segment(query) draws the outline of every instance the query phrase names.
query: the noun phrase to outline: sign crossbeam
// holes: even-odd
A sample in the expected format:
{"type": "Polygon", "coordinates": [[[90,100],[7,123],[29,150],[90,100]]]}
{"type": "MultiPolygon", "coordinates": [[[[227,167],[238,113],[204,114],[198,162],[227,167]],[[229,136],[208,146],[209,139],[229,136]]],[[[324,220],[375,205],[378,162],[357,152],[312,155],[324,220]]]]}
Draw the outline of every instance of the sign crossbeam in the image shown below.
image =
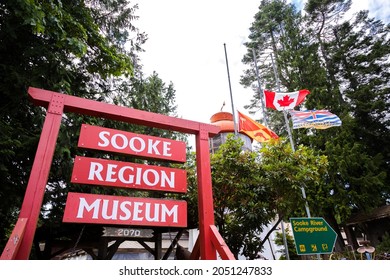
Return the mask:
{"type": "MultiPolygon", "coordinates": [[[[225,245],[219,233],[214,226],[214,217],[211,182],[211,173],[208,142],[209,138],[218,134],[221,129],[217,126],[168,116],[81,98],[74,96],[31,87],[28,90],[29,97],[35,105],[44,107],[48,109],[40,140],[34,161],[32,170],[26,191],[19,218],[27,222],[23,227],[24,234],[12,256],[5,254],[1,255],[7,259],[28,259],[30,254],[33,241],[46,186],[63,113],[70,112],[99,117],[108,119],[184,133],[194,134],[196,138],[196,156],[198,176],[198,198],[199,228],[200,234],[196,244],[200,245],[195,250],[197,255],[203,260],[216,260],[216,250],[221,251],[225,259],[234,259],[229,249],[225,245]]],[[[169,155],[170,148],[169,143],[161,144],[150,140],[151,150],[157,153],[164,152],[169,155]]],[[[110,203],[110,201],[96,199],[85,207],[97,209],[101,203],[110,203]]],[[[176,223],[175,208],[167,208],[165,218],[172,215],[173,219],[170,224],[176,223]]],[[[123,201],[122,216],[126,216],[130,210],[126,207],[133,204],[129,201],[123,201]]],[[[76,219],[80,213],[72,214],[70,219],[76,219]]],[[[117,207],[118,200],[112,200],[112,206],[117,207]]],[[[177,220],[177,224],[185,225],[185,221],[177,220]]],[[[108,178],[112,179],[113,170],[110,171],[108,178]]],[[[106,221],[108,216],[107,212],[102,218],[106,221]]],[[[184,161],[180,157],[176,161],[184,161]]],[[[139,212],[139,207],[134,211],[139,212]]],[[[89,218],[94,221],[94,216],[89,218]]],[[[137,138],[141,144],[141,138],[137,138]]]]}
{"type": "MultiPolygon", "coordinates": [[[[86,99],[70,95],[60,94],[60,95],[64,97],[63,104],[64,106],[63,113],[70,112],[93,116],[147,126],[169,130],[173,130],[179,132],[193,134],[198,134],[201,126],[203,130],[207,130],[209,136],[214,136],[219,133],[220,129],[219,127],[211,124],[200,123],[195,121],[188,120],[135,109],[86,99]]],[[[59,94],[56,92],[30,87],[28,91],[29,95],[32,100],[33,104],[48,108],[53,94],[59,94]]]]}

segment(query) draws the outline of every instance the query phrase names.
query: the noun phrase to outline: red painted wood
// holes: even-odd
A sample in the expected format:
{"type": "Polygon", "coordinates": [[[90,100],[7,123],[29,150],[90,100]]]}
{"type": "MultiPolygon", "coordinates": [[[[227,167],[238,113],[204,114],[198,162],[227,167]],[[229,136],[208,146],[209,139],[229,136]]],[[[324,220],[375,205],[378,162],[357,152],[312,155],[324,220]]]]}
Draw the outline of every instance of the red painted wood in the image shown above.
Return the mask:
{"type": "Polygon", "coordinates": [[[79,223],[102,224],[127,225],[169,227],[187,227],[187,201],[148,198],[130,197],[101,195],[69,192],[68,195],[64,213],[63,222],[79,223]]]}
{"type": "Polygon", "coordinates": [[[52,94],[50,103],[41,134],[37,150],[29,179],[20,213],[19,218],[27,218],[26,230],[16,257],[16,259],[28,259],[29,257],[42,204],[45,190],[50,170],[62,117],[63,101],[64,98],[62,94],[52,94]]]}
{"type": "Polygon", "coordinates": [[[234,256],[221,236],[218,230],[215,225],[211,225],[210,228],[211,232],[211,240],[213,244],[220,256],[222,260],[235,260],[235,258],[234,256]]]}
{"type": "Polygon", "coordinates": [[[83,124],[81,128],[78,147],[93,149],[137,156],[158,159],[181,162],[186,162],[186,143],[182,141],[177,141],[165,138],[150,136],[112,129],[102,127],[83,124]]]}
{"type": "Polygon", "coordinates": [[[184,193],[187,191],[187,184],[186,171],[181,169],[162,167],[157,166],[118,161],[76,156],[71,179],[72,183],[96,185],[146,190],[155,191],[173,192],[184,193]],[[164,179],[165,177],[169,179],[164,179]]]}
{"type": "Polygon", "coordinates": [[[199,260],[200,256],[200,245],[199,236],[196,240],[195,245],[194,243],[193,249],[190,256],[190,260],[199,260]]]}
{"type": "Polygon", "coordinates": [[[142,125],[196,135],[197,165],[199,195],[199,205],[198,206],[200,223],[200,259],[216,259],[216,249],[211,241],[212,235],[210,225],[214,225],[214,219],[212,195],[209,150],[208,141],[209,137],[214,136],[221,130],[218,126],[191,121],[139,110],[128,108],[90,100],[46,90],[30,87],[28,91],[29,96],[34,104],[48,108],[48,110],[27,188],[19,218],[27,218],[26,230],[19,249],[16,255],[15,259],[28,259],[30,252],[37,223],[53,155],[63,112],[71,112],[142,125]]]}
{"type": "Polygon", "coordinates": [[[27,218],[19,218],[7,243],[0,258],[0,260],[10,260],[14,259],[16,255],[21,244],[21,241],[23,238],[26,227],[27,222],[27,218]]]}
{"type": "Polygon", "coordinates": [[[200,249],[200,255],[202,260],[216,260],[216,250],[211,243],[211,233],[210,226],[214,224],[214,214],[213,199],[211,177],[210,157],[209,150],[209,136],[207,130],[207,126],[199,125],[199,132],[196,136],[196,155],[197,165],[198,197],[199,227],[200,249]]]}
{"type": "MultiPolygon", "coordinates": [[[[81,114],[100,117],[120,121],[153,127],[185,133],[196,134],[199,132],[199,122],[172,117],[150,112],[119,106],[109,104],[101,102],[85,99],[69,95],[63,94],[64,98],[64,112],[73,112],[81,114]]],[[[28,91],[30,97],[33,103],[47,108],[51,99],[51,95],[59,93],[51,91],[30,87],[28,91]]],[[[218,126],[202,123],[204,127],[208,132],[210,136],[214,136],[221,130],[218,126]]]]}

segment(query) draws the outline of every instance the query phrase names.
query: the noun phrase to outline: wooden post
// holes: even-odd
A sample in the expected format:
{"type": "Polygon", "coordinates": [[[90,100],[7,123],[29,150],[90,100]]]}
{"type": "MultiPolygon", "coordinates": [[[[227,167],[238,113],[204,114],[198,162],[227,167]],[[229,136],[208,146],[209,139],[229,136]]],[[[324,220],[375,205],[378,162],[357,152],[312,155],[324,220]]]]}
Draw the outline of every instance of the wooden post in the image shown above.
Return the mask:
{"type": "Polygon", "coordinates": [[[155,260],[161,260],[162,258],[162,233],[160,232],[155,232],[155,251],[154,249],[155,255],[154,253],[155,260]]]}
{"type": "Polygon", "coordinates": [[[230,254],[228,248],[219,248],[219,246],[226,247],[219,238],[219,233],[213,232],[214,218],[213,200],[211,178],[209,146],[209,137],[215,136],[221,129],[217,126],[163,115],[90,100],[46,90],[29,87],[28,93],[34,105],[43,106],[48,109],[26,191],[19,218],[17,226],[14,231],[20,232],[22,237],[19,247],[15,246],[11,255],[3,253],[2,257],[7,255],[11,259],[28,259],[29,257],[42,204],[57,139],[63,112],[71,112],[152,127],[196,135],[196,152],[198,179],[198,202],[200,233],[199,239],[200,258],[204,260],[216,260],[216,248],[230,259],[230,254]]]}
{"type": "Polygon", "coordinates": [[[31,249],[39,216],[43,200],[47,182],[51,166],[62,117],[64,105],[64,95],[55,93],[51,95],[49,105],[35,157],[20,213],[19,218],[27,218],[26,229],[17,254],[15,259],[28,259],[30,254],[31,249]]]}
{"type": "Polygon", "coordinates": [[[205,126],[201,124],[199,126],[199,132],[196,136],[196,157],[197,163],[198,197],[199,228],[200,252],[200,256],[202,260],[216,260],[216,251],[211,241],[211,231],[210,226],[214,224],[214,215],[213,200],[211,176],[209,144],[209,136],[205,126]]]}
{"type": "Polygon", "coordinates": [[[8,260],[15,259],[15,257],[20,247],[21,243],[21,241],[23,238],[26,227],[27,222],[27,218],[19,218],[11,235],[6,245],[0,258],[0,260],[8,260]]]}

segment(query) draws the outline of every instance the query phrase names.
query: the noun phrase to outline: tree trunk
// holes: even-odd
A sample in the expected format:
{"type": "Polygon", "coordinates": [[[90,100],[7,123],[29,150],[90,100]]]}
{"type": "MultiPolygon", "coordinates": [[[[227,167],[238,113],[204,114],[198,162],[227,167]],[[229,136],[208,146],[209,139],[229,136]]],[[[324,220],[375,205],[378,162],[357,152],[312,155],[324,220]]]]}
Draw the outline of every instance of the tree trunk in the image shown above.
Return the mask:
{"type": "Polygon", "coordinates": [[[356,236],[352,228],[352,226],[344,226],[345,231],[347,239],[348,245],[352,246],[352,247],[355,251],[359,246],[359,245],[357,241],[356,236]]]}
{"type": "Polygon", "coordinates": [[[342,236],[339,226],[333,214],[331,213],[329,213],[331,211],[326,211],[328,212],[325,216],[324,218],[337,234],[337,238],[335,244],[335,251],[337,252],[341,252],[345,250],[345,243],[342,236]]]}

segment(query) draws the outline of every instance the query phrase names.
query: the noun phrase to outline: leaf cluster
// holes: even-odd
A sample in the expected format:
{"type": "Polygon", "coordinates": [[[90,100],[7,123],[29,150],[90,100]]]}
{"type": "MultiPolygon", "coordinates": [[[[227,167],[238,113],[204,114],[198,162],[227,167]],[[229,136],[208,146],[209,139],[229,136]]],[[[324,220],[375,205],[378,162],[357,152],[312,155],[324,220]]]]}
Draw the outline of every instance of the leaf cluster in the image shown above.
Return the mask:
{"type": "MultiPolygon", "coordinates": [[[[1,174],[0,201],[0,247],[5,244],[19,213],[46,113],[45,109],[33,105],[27,97],[27,87],[36,87],[78,96],[85,98],[167,115],[176,115],[175,92],[173,84],[166,85],[156,73],[144,78],[138,53],[143,51],[142,45],[148,37],[135,26],[137,6],[126,0],[40,1],[21,0],[19,1],[7,0],[0,3],[0,91],[2,98],[0,114],[0,170],[1,174]]],[[[148,194],[140,192],[130,193],[120,189],[85,186],[69,183],[74,157],[80,155],[131,161],[146,161],[119,155],[112,155],[76,148],[80,127],[83,123],[171,138],[185,139],[184,135],[163,130],[107,120],[96,117],[83,116],[75,113],[67,113],[63,118],[47,186],[36,242],[53,241],[57,239],[72,240],[74,245],[82,231],[84,239],[96,240],[99,235],[99,230],[92,226],[81,229],[81,225],[65,225],[61,223],[66,196],[69,191],[144,196],[148,194]]],[[[50,247],[44,252],[35,249],[35,258],[50,258],[50,247]]]]}
{"type": "Polygon", "coordinates": [[[296,152],[292,152],[291,148],[285,141],[275,142],[265,145],[258,151],[242,151],[243,141],[231,134],[215,153],[211,155],[212,182],[216,224],[229,247],[237,257],[240,252],[249,259],[255,259],[262,248],[264,240],[260,237],[265,227],[279,216],[284,217],[297,212],[304,212],[304,201],[301,190],[302,183],[314,188],[320,184],[326,172],[327,164],[327,157],[316,155],[311,149],[301,146],[296,152]]]}
{"type": "MultiPolygon", "coordinates": [[[[294,7],[284,1],[262,1],[250,29],[249,42],[246,43],[247,53],[242,60],[248,67],[240,78],[243,86],[255,88],[251,104],[245,106],[254,111],[259,111],[261,94],[255,84],[257,79],[253,61],[256,60],[259,70],[262,87],[270,90],[288,92],[305,88],[311,91],[303,104],[294,109],[326,109],[339,116],[343,126],[324,130],[308,129],[297,129],[292,132],[293,141],[297,146],[304,145],[327,157],[328,163],[328,172],[319,185],[311,186],[305,183],[309,204],[314,204],[318,215],[334,216],[341,225],[355,212],[365,212],[388,203],[390,195],[388,169],[389,171],[389,145],[390,139],[389,108],[389,25],[368,16],[368,11],[361,11],[350,18],[344,18],[351,5],[350,0],[332,0],[326,1],[308,0],[304,8],[305,15],[296,11],[294,7]],[[252,56],[255,48],[256,55],[252,56]]],[[[286,130],[280,112],[267,110],[261,114],[267,116],[271,127],[281,135],[287,137],[286,130]]],[[[286,168],[286,163],[281,162],[278,167],[282,170],[286,168]]],[[[280,184],[288,182],[288,178],[279,178],[280,184]]],[[[280,175],[274,171],[275,179],[280,175]]],[[[305,180],[305,176],[301,176],[300,180],[305,180]]]]}

